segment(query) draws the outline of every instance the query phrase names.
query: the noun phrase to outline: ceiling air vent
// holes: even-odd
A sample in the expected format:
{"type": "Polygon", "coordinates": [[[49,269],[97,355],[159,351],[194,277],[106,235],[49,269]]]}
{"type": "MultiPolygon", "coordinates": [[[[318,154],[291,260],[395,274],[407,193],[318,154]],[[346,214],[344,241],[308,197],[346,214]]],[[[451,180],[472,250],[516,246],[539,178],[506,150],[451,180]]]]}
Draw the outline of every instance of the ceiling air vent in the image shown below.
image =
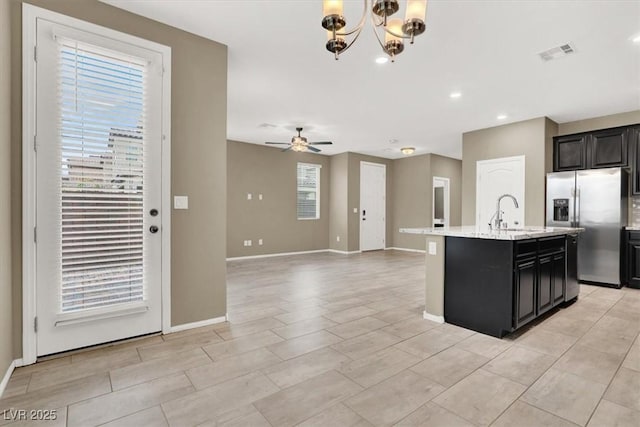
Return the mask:
{"type": "Polygon", "coordinates": [[[547,50],[539,53],[539,55],[544,62],[560,58],[575,53],[575,49],[574,45],[570,43],[564,44],[547,50]]]}

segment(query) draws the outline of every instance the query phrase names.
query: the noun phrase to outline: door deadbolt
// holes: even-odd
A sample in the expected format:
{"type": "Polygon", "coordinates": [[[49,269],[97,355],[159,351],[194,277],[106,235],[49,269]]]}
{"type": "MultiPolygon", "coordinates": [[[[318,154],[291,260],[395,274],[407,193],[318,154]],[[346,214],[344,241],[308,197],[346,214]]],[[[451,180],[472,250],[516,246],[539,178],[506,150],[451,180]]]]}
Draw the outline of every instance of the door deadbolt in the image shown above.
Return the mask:
{"type": "Polygon", "coordinates": [[[149,230],[150,232],[155,234],[156,233],[160,230],[159,229],[157,226],[153,225],[149,228],[149,230]]]}

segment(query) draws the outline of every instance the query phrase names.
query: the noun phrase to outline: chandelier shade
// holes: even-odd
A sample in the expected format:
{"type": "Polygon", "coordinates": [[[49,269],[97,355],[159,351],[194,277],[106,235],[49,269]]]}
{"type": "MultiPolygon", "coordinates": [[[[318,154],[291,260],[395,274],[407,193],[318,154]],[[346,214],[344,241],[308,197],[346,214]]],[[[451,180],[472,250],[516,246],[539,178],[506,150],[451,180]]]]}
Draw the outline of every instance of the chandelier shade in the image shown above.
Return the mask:
{"type": "Polygon", "coordinates": [[[426,28],[425,23],[427,0],[406,0],[404,20],[398,18],[388,19],[400,10],[400,0],[363,0],[363,14],[358,24],[353,29],[347,30],[347,21],[344,15],[344,7],[343,0],[323,0],[323,13],[322,26],[327,32],[326,50],[334,54],[335,59],[339,60],[339,55],[348,49],[357,39],[365,24],[368,12],[370,12],[371,23],[378,42],[383,50],[390,58],[393,63],[396,56],[404,51],[404,41],[408,39],[413,45],[415,37],[423,33],[426,28]]]}

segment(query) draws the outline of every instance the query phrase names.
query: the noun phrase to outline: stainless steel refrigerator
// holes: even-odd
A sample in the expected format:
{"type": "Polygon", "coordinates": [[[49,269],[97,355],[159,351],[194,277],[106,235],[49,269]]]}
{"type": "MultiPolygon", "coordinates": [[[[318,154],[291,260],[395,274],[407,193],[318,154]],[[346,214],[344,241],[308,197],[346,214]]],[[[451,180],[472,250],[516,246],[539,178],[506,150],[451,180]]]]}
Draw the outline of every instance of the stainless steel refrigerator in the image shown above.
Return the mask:
{"type": "Polygon", "coordinates": [[[578,266],[578,281],[621,287],[621,249],[622,229],[627,224],[628,206],[628,173],[622,168],[607,168],[577,171],[547,173],[546,222],[547,226],[560,227],[582,227],[586,230],[578,236],[577,250],[578,266]]]}

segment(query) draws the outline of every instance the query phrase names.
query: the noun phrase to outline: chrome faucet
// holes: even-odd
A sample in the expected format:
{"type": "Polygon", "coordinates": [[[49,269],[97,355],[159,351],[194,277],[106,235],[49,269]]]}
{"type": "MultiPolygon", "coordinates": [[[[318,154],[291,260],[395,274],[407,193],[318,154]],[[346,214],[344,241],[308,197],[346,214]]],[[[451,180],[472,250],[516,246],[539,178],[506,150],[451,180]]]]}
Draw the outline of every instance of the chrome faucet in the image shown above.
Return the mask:
{"type": "Polygon", "coordinates": [[[502,212],[500,208],[501,201],[506,197],[511,198],[516,208],[520,208],[519,207],[517,200],[513,195],[509,194],[502,194],[497,200],[496,207],[496,211],[491,218],[489,224],[490,230],[492,227],[492,221],[495,228],[499,230],[503,221],[502,216],[502,212]]]}

